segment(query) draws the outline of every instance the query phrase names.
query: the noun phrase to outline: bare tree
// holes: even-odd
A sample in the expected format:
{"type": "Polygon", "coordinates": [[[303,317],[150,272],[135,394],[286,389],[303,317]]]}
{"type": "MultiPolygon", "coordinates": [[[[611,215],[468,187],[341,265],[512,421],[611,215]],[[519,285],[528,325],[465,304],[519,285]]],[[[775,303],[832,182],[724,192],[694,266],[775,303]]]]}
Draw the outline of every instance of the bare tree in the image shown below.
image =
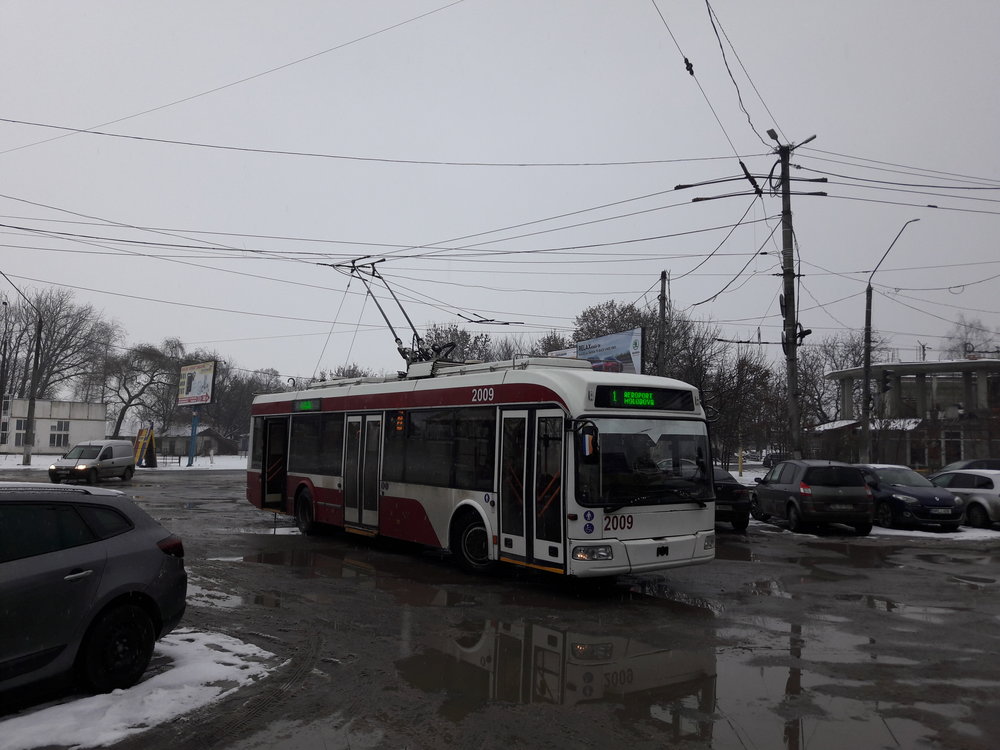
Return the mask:
{"type": "Polygon", "coordinates": [[[992,353],[998,350],[997,333],[987,328],[979,318],[968,319],[961,313],[955,325],[944,338],[951,343],[942,351],[949,359],[963,359],[970,354],[992,353]]]}
{"type": "Polygon", "coordinates": [[[32,294],[29,303],[22,299],[4,305],[4,317],[0,345],[0,384],[3,390],[18,397],[28,397],[35,357],[36,325],[41,320],[41,345],[38,351],[38,372],[34,395],[39,398],[55,398],[64,393],[77,394],[81,390],[85,400],[100,399],[99,387],[104,362],[121,340],[121,330],[118,325],[107,320],[91,306],[74,304],[72,291],[60,289],[48,289],[32,294]]]}
{"type": "Polygon", "coordinates": [[[134,347],[123,354],[110,358],[108,366],[108,382],[109,408],[114,414],[115,424],[111,437],[119,437],[124,423],[129,412],[139,406],[150,408],[157,393],[172,383],[176,384],[176,360],[166,356],[162,350],[149,344],[134,347]]]}
{"type": "MultiPolygon", "coordinates": [[[[826,378],[826,372],[861,367],[864,361],[864,335],[862,331],[846,331],[821,339],[817,344],[803,346],[799,351],[798,361],[799,367],[798,379],[801,402],[801,413],[806,424],[824,424],[842,418],[839,384],[826,378]]],[[[876,331],[872,333],[872,361],[884,360],[889,354],[888,340],[876,331]]],[[[860,415],[863,385],[859,378],[855,382],[852,397],[854,413],[860,415]]]]}

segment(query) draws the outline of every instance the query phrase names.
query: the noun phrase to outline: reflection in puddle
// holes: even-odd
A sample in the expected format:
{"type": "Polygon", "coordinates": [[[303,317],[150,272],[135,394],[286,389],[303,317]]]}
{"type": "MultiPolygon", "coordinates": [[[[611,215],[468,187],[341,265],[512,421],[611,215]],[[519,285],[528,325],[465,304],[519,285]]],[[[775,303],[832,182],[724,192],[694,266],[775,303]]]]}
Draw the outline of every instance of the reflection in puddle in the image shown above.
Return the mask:
{"type": "Polygon", "coordinates": [[[615,635],[595,635],[528,621],[498,622],[464,622],[457,637],[442,636],[421,652],[396,662],[400,673],[412,686],[430,693],[446,693],[438,713],[456,722],[492,703],[576,705],[603,702],[623,708],[622,721],[658,721],[673,740],[711,739],[715,702],[715,652],[709,647],[682,649],[654,646],[630,637],[615,635]]]}
{"type": "MultiPolygon", "coordinates": [[[[347,551],[336,549],[318,551],[294,549],[288,550],[259,552],[241,557],[242,562],[281,566],[295,569],[302,576],[313,578],[357,579],[362,585],[375,587],[392,595],[402,604],[418,606],[432,606],[451,607],[477,604],[476,600],[459,592],[445,590],[439,586],[418,581],[405,575],[412,567],[400,571],[400,575],[392,575],[392,563],[383,562],[377,567],[361,559],[353,557],[347,551]]],[[[323,592],[309,592],[304,598],[319,600],[324,598],[323,592]]]]}

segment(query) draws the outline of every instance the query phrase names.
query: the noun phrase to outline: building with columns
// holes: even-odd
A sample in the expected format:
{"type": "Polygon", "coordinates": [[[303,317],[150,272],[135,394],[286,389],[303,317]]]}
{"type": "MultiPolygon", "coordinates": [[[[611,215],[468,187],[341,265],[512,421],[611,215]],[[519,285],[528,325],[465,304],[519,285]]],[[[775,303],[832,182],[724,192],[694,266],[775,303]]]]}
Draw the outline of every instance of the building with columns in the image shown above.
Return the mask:
{"type": "MultiPolygon", "coordinates": [[[[931,471],[953,461],[974,458],[1000,457],[1000,359],[965,359],[952,361],[924,362],[896,362],[872,364],[870,370],[870,392],[872,396],[872,421],[873,461],[904,464],[931,471]]],[[[835,452],[840,459],[858,461],[862,429],[854,406],[863,387],[864,368],[858,367],[827,373],[826,378],[838,381],[842,419],[835,426],[814,430],[812,436],[814,450],[835,452]]]]}

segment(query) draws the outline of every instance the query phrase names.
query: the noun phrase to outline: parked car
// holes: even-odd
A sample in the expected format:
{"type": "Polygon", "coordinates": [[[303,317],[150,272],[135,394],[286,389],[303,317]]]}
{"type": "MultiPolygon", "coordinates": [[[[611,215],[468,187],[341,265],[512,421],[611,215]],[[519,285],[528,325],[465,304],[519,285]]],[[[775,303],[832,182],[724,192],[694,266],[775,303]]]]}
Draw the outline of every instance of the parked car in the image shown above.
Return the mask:
{"type": "Polygon", "coordinates": [[[80,443],[50,465],[48,472],[51,481],[57,484],[64,480],[81,480],[93,485],[104,478],[119,477],[124,481],[129,481],[134,474],[136,465],[133,444],[127,440],[92,440],[80,443]]]}
{"type": "Polygon", "coordinates": [[[985,469],[1000,470],[1000,459],[995,459],[988,458],[984,459],[968,459],[950,463],[937,472],[939,474],[946,471],[951,471],[961,469],[985,469]]]}
{"type": "Polygon", "coordinates": [[[966,525],[978,528],[989,528],[992,524],[1000,522],[1000,470],[978,469],[964,469],[951,471],[943,471],[928,477],[935,486],[946,488],[965,500],[966,525]]]}
{"type": "Polygon", "coordinates": [[[736,531],[745,531],[749,525],[750,511],[750,496],[748,488],[737,480],[731,473],[718,467],[713,467],[713,476],[716,499],[715,510],[715,523],[729,522],[736,531]]]}
{"type": "Polygon", "coordinates": [[[762,465],[767,468],[773,467],[782,461],[789,460],[792,456],[787,453],[767,453],[762,460],[762,465]]]}
{"type": "Polygon", "coordinates": [[[884,528],[925,527],[947,530],[955,530],[964,522],[965,504],[963,499],[946,489],[938,487],[925,477],[906,466],[882,464],[859,465],[873,494],[875,505],[875,522],[884,528]]]}
{"type": "Polygon", "coordinates": [[[76,486],[23,483],[0,483],[0,692],[70,673],[87,691],[104,692],[135,685],[148,666],[157,639],[174,629],[184,614],[187,584],[183,543],[117,490],[76,486]]]}
{"type": "Polygon", "coordinates": [[[751,514],[758,520],[766,521],[773,517],[787,519],[791,531],[803,531],[815,524],[841,523],[853,526],[858,535],[870,534],[873,523],[874,504],[871,492],[860,469],[847,463],[821,460],[789,460],[776,464],[764,478],[756,478],[757,485],[751,492],[751,514]]]}

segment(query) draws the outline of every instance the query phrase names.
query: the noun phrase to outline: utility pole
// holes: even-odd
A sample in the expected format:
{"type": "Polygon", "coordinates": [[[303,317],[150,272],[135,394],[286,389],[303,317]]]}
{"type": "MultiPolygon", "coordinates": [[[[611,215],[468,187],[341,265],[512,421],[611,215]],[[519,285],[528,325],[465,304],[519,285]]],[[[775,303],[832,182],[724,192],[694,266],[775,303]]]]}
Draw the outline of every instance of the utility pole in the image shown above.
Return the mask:
{"type": "Polygon", "coordinates": [[[781,172],[780,177],[782,197],[782,267],[783,289],[783,327],[782,344],[786,360],[787,394],[787,414],[791,453],[794,458],[801,458],[802,454],[800,417],[798,399],[797,354],[798,343],[795,297],[795,278],[793,245],[794,239],[792,223],[790,177],[790,160],[791,146],[787,144],[779,144],[778,149],[781,172]]]}
{"type": "Polygon", "coordinates": [[[660,280],[659,311],[659,328],[657,353],[656,374],[661,377],[665,376],[666,320],[666,291],[667,271],[661,271],[660,280]]]}
{"type": "Polygon", "coordinates": [[[792,223],[791,198],[790,157],[792,150],[811,141],[817,136],[811,136],[796,146],[780,143],[774,130],[767,130],[768,135],[778,143],[777,151],[780,161],[780,179],[782,199],[782,267],[783,287],[782,306],[783,324],[782,345],[786,360],[787,394],[787,415],[790,445],[789,449],[794,458],[802,458],[801,420],[799,406],[799,394],[797,364],[797,349],[810,331],[802,329],[796,317],[795,293],[794,236],[792,223]]]}
{"type": "Polygon", "coordinates": [[[905,222],[878,262],[870,273],[866,289],[865,321],[864,332],[862,415],[862,432],[861,463],[867,463],[876,460],[871,431],[871,404],[872,400],[871,387],[871,339],[872,293],[872,278],[894,245],[908,225],[920,220],[915,218],[905,222]]]}

